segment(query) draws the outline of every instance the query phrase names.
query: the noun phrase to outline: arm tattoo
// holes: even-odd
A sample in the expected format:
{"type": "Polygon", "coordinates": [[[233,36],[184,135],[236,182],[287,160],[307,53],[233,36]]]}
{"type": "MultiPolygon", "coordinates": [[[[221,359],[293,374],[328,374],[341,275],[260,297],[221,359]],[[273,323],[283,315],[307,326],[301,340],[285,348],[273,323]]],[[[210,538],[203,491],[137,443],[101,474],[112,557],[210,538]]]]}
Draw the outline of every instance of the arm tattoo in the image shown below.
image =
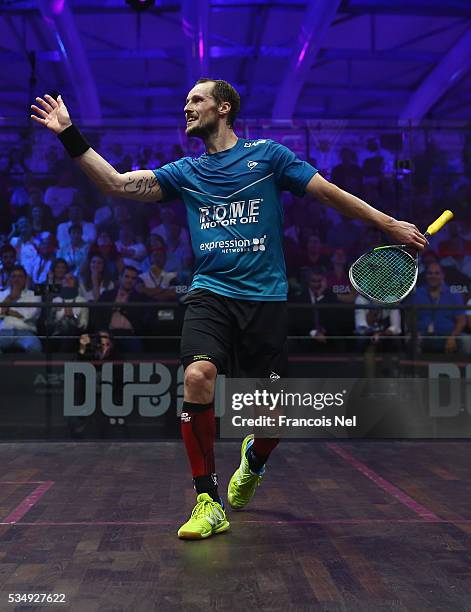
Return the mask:
{"type": "Polygon", "coordinates": [[[160,187],[156,177],[135,179],[130,177],[127,182],[124,186],[124,190],[128,193],[136,195],[146,195],[157,194],[160,189],[160,187]]]}

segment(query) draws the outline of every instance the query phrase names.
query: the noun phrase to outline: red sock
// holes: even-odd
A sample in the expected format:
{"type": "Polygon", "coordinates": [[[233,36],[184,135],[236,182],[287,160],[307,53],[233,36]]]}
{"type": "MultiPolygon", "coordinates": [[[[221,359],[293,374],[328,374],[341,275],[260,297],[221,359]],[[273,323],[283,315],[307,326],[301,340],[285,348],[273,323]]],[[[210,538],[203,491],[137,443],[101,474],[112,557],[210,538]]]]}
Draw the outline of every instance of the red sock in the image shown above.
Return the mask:
{"type": "Polygon", "coordinates": [[[215,468],[214,445],[216,434],[216,424],[214,412],[214,403],[200,404],[184,401],[182,406],[181,423],[181,431],[184,442],[191,467],[193,478],[201,476],[209,476],[215,473],[215,468]]]}
{"type": "Polygon", "coordinates": [[[277,446],[279,442],[279,438],[255,438],[253,443],[252,448],[255,454],[265,463],[273,450],[277,446]]]}

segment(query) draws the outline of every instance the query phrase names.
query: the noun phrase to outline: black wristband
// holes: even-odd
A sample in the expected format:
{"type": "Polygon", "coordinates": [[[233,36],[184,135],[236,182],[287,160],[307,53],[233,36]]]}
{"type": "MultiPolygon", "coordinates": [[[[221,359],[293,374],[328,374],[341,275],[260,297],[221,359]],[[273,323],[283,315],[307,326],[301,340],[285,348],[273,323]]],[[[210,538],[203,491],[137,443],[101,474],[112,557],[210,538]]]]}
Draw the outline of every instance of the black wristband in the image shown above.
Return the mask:
{"type": "Polygon", "coordinates": [[[77,157],[81,155],[91,148],[89,144],[81,134],[77,127],[71,125],[59,134],[58,137],[69,155],[73,158],[77,157]]]}

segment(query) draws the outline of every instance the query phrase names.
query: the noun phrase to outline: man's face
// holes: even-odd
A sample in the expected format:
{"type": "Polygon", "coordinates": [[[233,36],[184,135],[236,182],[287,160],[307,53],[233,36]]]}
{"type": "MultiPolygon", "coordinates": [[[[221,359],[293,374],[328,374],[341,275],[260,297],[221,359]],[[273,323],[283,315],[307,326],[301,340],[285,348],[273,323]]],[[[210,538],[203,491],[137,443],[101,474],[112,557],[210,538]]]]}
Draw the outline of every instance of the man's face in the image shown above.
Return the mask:
{"type": "Polygon", "coordinates": [[[67,272],[67,267],[65,263],[61,261],[59,261],[56,265],[54,271],[54,275],[56,280],[60,281],[64,276],[67,272]]]}
{"type": "Polygon", "coordinates": [[[9,269],[14,265],[16,258],[16,253],[8,251],[5,251],[1,257],[0,258],[2,264],[5,269],[9,269]]]}
{"type": "Polygon", "coordinates": [[[324,279],[323,275],[319,274],[311,274],[309,282],[309,285],[312,291],[318,291],[321,289],[324,279]]]}
{"type": "Polygon", "coordinates": [[[72,245],[79,245],[82,241],[82,231],[77,229],[73,229],[70,233],[70,241],[72,245]]]}
{"type": "Polygon", "coordinates": [[[166,260],[166,251],[165,247],[161,246],[160,247],[156,247],[152,249],[151,254],[151,261],[152,265],[157,265],[160,269],[164,267],[166,260]]]}
{"type": "Polygon", "coordinates": [[[212,82],[198,84],[189,92],[184,109],[186,121],[186,135],[195,137],[204,138],[216,129],[219,121],[218,106],[212,95],[212,91],[215,84],[212,82]]]}
{"type": "Polygon", "coordinates": [[[38,249],[40,254],[42,257],[46,257],[49,255],[53,255],[55,251],[55,246],[53,237],[52,236],[50,237],[41,239],[38,249]]]}
{"type": "Polygon", "coordinates": [[[426,277],[427,285],[432,289],[436,289],[442,286],[443,280],[443,273],[440,265],[436,264],[431,264],[428,268],[426,273],[426,277]]]}
{"type": "Polygon", "coordinates": [[[110,336],[105,332],[100,332],[99,336],[100,340],[101,349],[104,353],[108,353],[110,351],[112,344],[110,336]]]}
{"type": "Polygon", "coordinates": [[[134,287],[136,283],[137,278],[137,274],[134,270],[128,269],[124,269],[121,275],[121,288],[126,291],[131,291],[134,287]]]}
{"type": "Polygon", "coordinates": [[[93,273],[102,273],[104,269],[104,260],[100,257],[95,256],[91,258],[90,263],[90,271],[93,273]]]}
{"type": "Polygon", "coordinates": [[[42,208],[38,206],[32,206],[31,211],[31,218],[32,218],[34,222],[40,222],[42,219],[42,208]]]}

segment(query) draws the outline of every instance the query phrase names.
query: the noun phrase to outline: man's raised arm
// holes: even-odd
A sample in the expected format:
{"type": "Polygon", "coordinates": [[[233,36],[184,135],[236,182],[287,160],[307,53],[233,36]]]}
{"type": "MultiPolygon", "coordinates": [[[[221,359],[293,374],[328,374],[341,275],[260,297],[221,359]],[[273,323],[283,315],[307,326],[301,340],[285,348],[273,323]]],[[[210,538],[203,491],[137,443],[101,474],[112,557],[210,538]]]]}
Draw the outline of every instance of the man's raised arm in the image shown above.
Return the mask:
{"type": "Polygon", "coordinates": [[[306,192],[316,198],[347,216],[365,221],[374,225],[391,236],[397,243],[406,244],[418,250],[423,250],[427,244],[427,240],[414,224],[403,221],[399,221],[387,215],[355,196],[341,189],[324,178],[317,172],[306,186],[306,192]]]}
{"type": "Polygon", "coordinates": [[[161,188],[152,170],[139,170],[121,174],[91,147],[73,124],[61,96],[57,100],[46,94],[43,98],[36,97],[37,105],[30,105],[35,114],[30,115],[33,120],[49,129],[56,134],[69,154],[86,174],[103,193],[117,197],[149,202],[155,202],[161,200],[163,196],[161,188]]]}

